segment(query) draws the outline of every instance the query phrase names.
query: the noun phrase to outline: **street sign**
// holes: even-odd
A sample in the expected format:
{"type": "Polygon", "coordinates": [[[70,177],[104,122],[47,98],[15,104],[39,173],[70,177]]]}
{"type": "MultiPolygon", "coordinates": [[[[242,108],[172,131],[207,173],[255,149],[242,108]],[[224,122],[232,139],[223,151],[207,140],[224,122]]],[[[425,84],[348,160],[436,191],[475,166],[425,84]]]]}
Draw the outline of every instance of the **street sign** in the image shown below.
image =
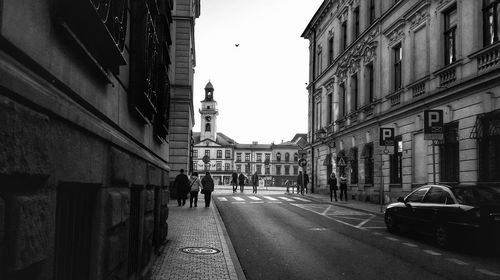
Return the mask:
{"type": "Polygon", "coordinates": [[[300,167],[303,167],[307,165],[307,160],[302,158],[303,159],[299,159],[298,164],[300,167]]]}
{"type": "Polygon", "coordinates": [[[206,164],[210,162],[210,157],[207,155],[205,155],[202,159],[205,164],[206,164]]]}
{"type": "Polygon", "coordinates": [[[348,166],[347,165],[343,157],[340,157],[338,161],[337,166],[342,167],[348,166]]]}
{"type": "Polygon", "coordinates": [[[424,140],[444,140],[443,110],[424,110],[424,140]]]}
{"type": "Polygon", "coordinates": [[[381,127],[380,130],[379,145],[382,146],[393,146],[394,144],[395,137],[394,134],[394,128],[387,128],[381,127]]]}

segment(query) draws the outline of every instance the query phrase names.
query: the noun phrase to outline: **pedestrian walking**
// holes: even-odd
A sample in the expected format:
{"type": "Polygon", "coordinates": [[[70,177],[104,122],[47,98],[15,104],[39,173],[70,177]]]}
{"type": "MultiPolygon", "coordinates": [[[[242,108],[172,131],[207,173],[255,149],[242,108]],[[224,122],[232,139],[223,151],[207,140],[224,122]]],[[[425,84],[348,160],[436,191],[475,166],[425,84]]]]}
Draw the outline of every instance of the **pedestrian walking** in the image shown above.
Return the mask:
{"type": "Polygon", "coordinates": [[[337,202],[337,192],[338,188],[337,183],[337,179],[334,172],[332,172],[329,179],[328,178],[328,182],[330,190],[330,197],[332,203],[334,197],[336,202],[337,202]]]}
{"type": "Polygon", "coordinates": [[[211,198],[211,194],[214,190],[214,182],[212,177],[211,176],[210,172],[207,171],[206,174],[201,181],[202,185],[202,189],[201,191],[204,195],[205,203],[205,207],[209,207],[210,206],[211,198]]]}
{"type": "MultiPolygon", "coordinates": [[[[288,179],[286,180],[285,180],[284,184],[286,188],[286,192],[289,193],[289,186],[290,188],[289,184],[290,184],[288,179]]],[[[292,189],[292,194],[293,192],[293,187],[292,189]]]]}
{"type": "Polygon", "coordinates": [[[344,196],[346,203],[347,201],[347,179],[345,173],[342,173],[341,177],[340,175],[340,199],[342,202],[342,197],[344,196]]]}
{"type": "Polygon", "coordinates": [[[197,207],[198,195],[198,193],[202,187],[202,185],[201,181],[198,176],[198,174],[197,172],[193,172],[193,173],[190,180],[190,208],[192,208],[193,204],[193,200],[194,202],[194,207],[197,207]]]}
{"type": "Polygon", "coordinates": [[[238,184],[238,174],[235,172],[233,172],[232,175],[232,179],[231,184],[232,182],[233,193],[236,193],[237,192],[238,184]]]}
{"type": "Polygon", "coordinates": [[[251,178],[252,182],[253,189],[253,193],[257,194],[257,188],[259,179],[258,176],[257,172],[255,172],[252,176],[251,178]]]}
{"type": "Polygon", "coordinates": [[[302,171],[299,171],[299,173],[296,180],[297,186],[297,194],[302,193],[303,187],[304,177],[302,171]]]}
{"type": "Polygon", "coordinates": [[[180,174],[177,175],[174,181],[174,187],[177,193],[177,198],[178,206],[180,207],[184,205],[185,205],[187,197],[188,192],[189,194],[190,188],[189,190],[190,184],[189,179],[185,173],[184,175],[184,169],[180,169],[180,174]]]}
{"type": "Polygon", "coordinates": [[[244,191],[245,182],[247,181],[247,176],[245,175],[241,172],[239,176],[238,177],[239,184],[240,188],[240,192],[243,193],[244,191]]]}
{"type": "Polygon", "coordinates": [[[304,174],[304,184],[302,188],[301,193],[303,196],[305,190],[306,195],[307,193],[307,188],[309,181],[309,177],[307,173],[305,171],[304,174]]]}

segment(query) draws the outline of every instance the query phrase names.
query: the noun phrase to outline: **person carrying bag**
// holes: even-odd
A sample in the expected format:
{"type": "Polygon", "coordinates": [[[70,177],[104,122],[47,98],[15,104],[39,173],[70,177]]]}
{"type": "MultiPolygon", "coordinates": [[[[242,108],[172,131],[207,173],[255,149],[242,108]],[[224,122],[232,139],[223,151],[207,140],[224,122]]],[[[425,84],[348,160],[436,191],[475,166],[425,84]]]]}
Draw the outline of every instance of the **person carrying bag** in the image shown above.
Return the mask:
{"type": "Polygon", "coordinates": [[[209,207],[210,206],[211,198],[211,194],[214,190],[214,182],[212,177],[211,176],[210,172],[207,171],[206,174],[201,181],[202,185],[202,188],[201,193],[204,194],[205,203],[205,207],[209,207]]]}
{"type": "Polygon", "coordinates": [[[190,208],[192,208],[193,204],[193,200],[194,202],[194,207],[197,207],[198,195],[198,193],[202,187],[201,181],[198,176],[198,173],[194,171],[191,177],[190,196],[190,208]]]}

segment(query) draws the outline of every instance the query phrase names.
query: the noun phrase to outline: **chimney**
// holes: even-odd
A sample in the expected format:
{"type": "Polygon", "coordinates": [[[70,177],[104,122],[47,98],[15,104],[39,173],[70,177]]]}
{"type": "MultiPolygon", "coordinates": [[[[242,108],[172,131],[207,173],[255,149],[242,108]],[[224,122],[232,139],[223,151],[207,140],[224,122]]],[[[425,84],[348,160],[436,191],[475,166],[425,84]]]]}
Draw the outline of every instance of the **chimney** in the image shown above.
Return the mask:
{"type": "Polygon", "coordinates": [[[257,145],[258,143],[258,141],[253,141],[252,143],[253,145],[257,145]]]}

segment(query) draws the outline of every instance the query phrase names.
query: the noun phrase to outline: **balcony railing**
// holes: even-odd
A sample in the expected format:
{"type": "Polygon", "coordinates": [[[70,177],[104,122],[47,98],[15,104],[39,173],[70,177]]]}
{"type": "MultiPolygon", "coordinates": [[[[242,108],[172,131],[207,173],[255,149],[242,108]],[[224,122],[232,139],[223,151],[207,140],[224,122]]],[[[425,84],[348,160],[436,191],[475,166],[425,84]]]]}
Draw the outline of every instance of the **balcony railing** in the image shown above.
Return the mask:
{"type": "Polygon", "coordinates": [[[482,71],[492,67],[494,67],[498,65],[500,61],[500,42],[498,42],[485,48],[469,56],[471,59],[476,58],[478,71],[482,71]]]}
{"type": "Polygon", "coordinates": [[[460,64],[461,66],[461,61],[459,60],[433,73],[437,76],[439,77],[439,85],[442,87],[446,86],[456,81],[457,79],[457,69],[460,64]]]}
{"type": "Polygon", "coordinates": [[[402,90],[399,90],[395,92],[390,94],[387,98],[389,100],[391,107],[399,105],[401,102],[401,98],[402,90]]]}
{"type": "Polygon", "coordinates": [[[426,92],[426,81],[422,81],[415,84],[411,87],[412,91],[412,95],[414,99],[415,98],[424,95],[426,92]]]}

